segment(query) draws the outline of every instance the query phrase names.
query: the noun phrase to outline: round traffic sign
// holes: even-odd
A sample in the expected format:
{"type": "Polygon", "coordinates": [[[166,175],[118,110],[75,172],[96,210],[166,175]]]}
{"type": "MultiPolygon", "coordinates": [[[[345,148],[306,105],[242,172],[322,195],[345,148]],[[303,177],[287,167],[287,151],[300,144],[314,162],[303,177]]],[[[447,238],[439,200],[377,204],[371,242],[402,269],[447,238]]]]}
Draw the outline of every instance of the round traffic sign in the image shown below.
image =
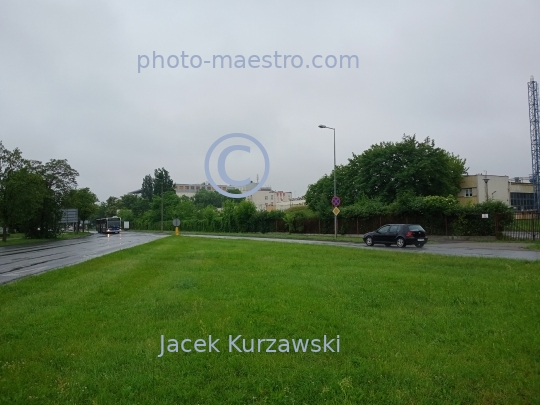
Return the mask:
{"type": "Polygon", "coordinates": [[[340,197],[336,196],[335,195],[332,199],[332,205],[335,207],[339,206],[341,202],[340,197]]]}
{"type": "Polygon", "coordinates": [[[175,227],[179,226],[181,222],[178,218],[174,218],[172,222],[175,227]]]}

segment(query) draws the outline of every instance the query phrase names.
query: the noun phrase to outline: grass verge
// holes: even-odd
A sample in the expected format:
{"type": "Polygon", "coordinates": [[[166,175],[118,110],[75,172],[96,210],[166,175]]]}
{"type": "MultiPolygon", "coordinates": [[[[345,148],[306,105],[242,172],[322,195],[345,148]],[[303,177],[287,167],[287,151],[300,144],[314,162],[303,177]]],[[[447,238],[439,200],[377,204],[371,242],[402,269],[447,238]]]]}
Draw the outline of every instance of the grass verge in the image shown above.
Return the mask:
{"type": "Polygon", "coordinates": [[[60,403],[131,404],[344,404],[458,404],[530,404],[540,397],[540,266],[537,262],[404,254],[364,249],[180,237],[163,239],[0,287],[0,402],[12,404],[53,404],[60,403]],[[228,352],[228,335],[243,335],[249,348],[251,339],[319,339],[340,336],[340,352],[314,352],[265,353],[252,353],[228,352]],[[168,340],[219,338],[218,352],[167,353],[159,359],[161,334],[168,340]]]}

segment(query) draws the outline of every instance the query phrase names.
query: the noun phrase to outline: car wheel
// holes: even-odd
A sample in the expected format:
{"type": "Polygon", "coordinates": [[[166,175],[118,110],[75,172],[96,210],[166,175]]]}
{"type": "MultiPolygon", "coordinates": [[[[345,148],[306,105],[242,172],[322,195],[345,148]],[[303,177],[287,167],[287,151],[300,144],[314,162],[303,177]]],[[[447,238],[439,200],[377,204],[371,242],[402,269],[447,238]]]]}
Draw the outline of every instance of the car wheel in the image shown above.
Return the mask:
{"type": "Polygon", "coordinates": [[[424,243],[415,243],[415,246],[418,248],[422,248],[424,245],[424,243]]]}
{"type": "Polygon", "coordinates": [[[366,237],[365,242],[367,246],[373,246],[373,240],[371,236],[367,236],[369,237],[366,237]]]}
{"type": "Polygon", "coordinates": [[[406,246],[406,244],[404,238],[400,237],[398,237],[396,241],[397,247],[400,248],[405,248],[406,246]]]}
{"type": "Polygon", "coordinates": [[[385,243],[386,248],[387,247],[390,247],[392,245],[389,243],[385,243]]]}

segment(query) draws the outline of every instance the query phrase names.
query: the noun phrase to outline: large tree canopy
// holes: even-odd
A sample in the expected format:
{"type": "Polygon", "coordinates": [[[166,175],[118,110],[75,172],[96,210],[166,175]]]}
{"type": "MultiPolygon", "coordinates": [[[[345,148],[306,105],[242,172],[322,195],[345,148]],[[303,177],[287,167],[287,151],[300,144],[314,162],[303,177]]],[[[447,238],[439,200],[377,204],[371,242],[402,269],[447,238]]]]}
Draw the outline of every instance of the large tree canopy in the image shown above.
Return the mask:
{"type": "MultiPolygon", "coordinates": [[[[459,192],[462,175],[466,173],[465,160],[443,149],[436,147],[434,141],[427,138],[422,142],[417,141],[415,136],[404,135],[401,142],[385,142],[374,145],[360,155],[353,155],[348,164],[338,167],[336,171],[338,195],[342,198],[342,204],[350,205],[366,199],[378,199],[383,202],[390,203],[396,200],[399,195],[428,196],[443,196],[454,195],[459,192]]],[[[316,183],[309,186],[306,195],[307,202],[311,208],[320,212],[323,206],[329,206],[333,191],[333,174],[323,177],[316,183]]]]}
{"type": "Polygon", "coordinates": [[[163,193],[170,191],[174,191],[174,181],[170,177],[169,173],[166,169],[163,168],[154,170],[153,189],[154,195],[160,195],[163,193]]]}
{"type": "Polygon", "coordinates": [[[77,208],[78,212],[79,220],[83,222],[89,220],[92,215],[96,212],[98,208],[97,204],[98,200],[97,196],[87,188],[80,189],[73,189],[68,193],[68,197],[64,203],[65,208],[77,208]]]}

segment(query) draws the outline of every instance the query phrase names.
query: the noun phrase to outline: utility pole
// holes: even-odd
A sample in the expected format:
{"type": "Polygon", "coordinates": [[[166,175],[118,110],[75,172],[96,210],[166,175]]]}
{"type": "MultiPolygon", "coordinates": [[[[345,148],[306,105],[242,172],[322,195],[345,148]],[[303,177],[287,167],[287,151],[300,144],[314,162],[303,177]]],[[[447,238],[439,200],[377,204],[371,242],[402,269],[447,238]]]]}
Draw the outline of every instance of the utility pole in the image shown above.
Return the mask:
{"type": "Polygon", "coordinates": [[[163,231],[163,174],[162,172],[161,185],[161,231],[163,231]]]}
{"type": "MultiPolygon", "coordinates": [[[[333,129],[334,145],[334,197],[338,196],[337,195],[336,176],[336,147],[335,132],[335,128],[328,127],[324,125],[319,125],[319,128],[333,129]]],[[[334,215],[334,234],[336,241],[337,239],[337,215],[334,215]]]]}

